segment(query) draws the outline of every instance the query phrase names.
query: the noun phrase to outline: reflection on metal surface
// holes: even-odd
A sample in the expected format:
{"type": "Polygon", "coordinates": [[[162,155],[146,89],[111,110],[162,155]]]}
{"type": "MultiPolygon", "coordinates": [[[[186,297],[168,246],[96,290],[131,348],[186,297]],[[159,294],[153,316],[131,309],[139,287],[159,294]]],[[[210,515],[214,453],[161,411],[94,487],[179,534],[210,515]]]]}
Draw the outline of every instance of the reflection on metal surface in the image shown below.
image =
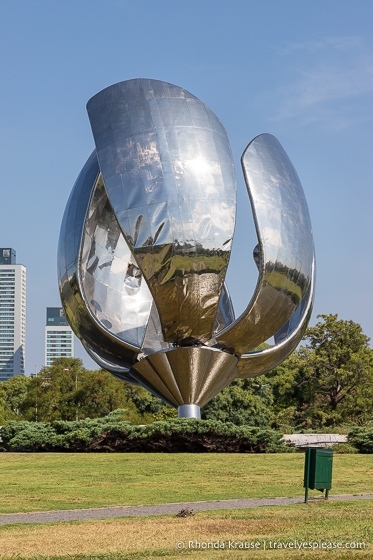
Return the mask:
{"type": "Polygon", "coordinates": [[[314,293],[315,282],[314,273],[314,265],[312,266],[313,272],[309,289],[300,307],[302,312],[294,314],[294,321],[292,320],[287,323],[288,328],[286,334],[278,339],[275,334],[275,345],[266,349],[242,355],[238,363],[237,370],[238,368],[240,378],[248,378],[267,373],[278,365],[293,352],[301,340],[308,324],[311,315],[314,293]]]}
{"type": "Polygon", "coordinates": [[[178,407],[178,414],[179,418],[195,418],[199,419],[201,418],[200,407],[197,405],[190,404],[186,404],[178,407]]]}
{"type": "Polygon", "coordinates": [[[175,86],[152,80],[129,80],[112,86],[95,95],[87,104],[98,160],[109,200],[126,242],[131,251],[157,305],[165,341],[180,344],[204,342],[211,338],[229,258],[235,219],[235,185],[234,166],[228,139],[224,128],[212,111],[193,95],[175,86]]]}
{"type": "Polygon", "coordinates": [[[171,84],[154,80],[136,79],[114,85],[95,95],[87,104],[96,149],[85,164],[75,184],[66,208],[61,229],[58,256],[60,294],[69,322],[90,355],[99,365],[125,381],[142,385],[178,409],[181,416],[199,415],[198,410],[235,378],[258,375],[274,367],[296,347],[309,320],[314,292],[314,253],[311,227],[307,206],[298,176],[279,142],[272,135],[264,134],[252,140],[242,156],[242,164],[253,211],[258,239],[253,255],[259,271],[256,290],[244,313],[236,321],[228,290],[224,282],[230,254],[235,222],[236,194],[234,167],[228,139],[224,127],[208,107],[187,91],[171,84]],[[275,346],[257,353],[254,348],[273,335],[275,346]]]}
{"type": "Polygon", "coordinates": [[[251,141],[241,158],[246,182],[251,201],[259,244],[254,251],[254,257],[259,269],[259,279],[253,298],[244,313],[233,323],[217,336],[217,340],[223,345],[233,349],[235,353],[240,355],[255,348],[272,336],[292,317],[308,290],[312,275],[313,245],[311,236],[311,225],[307,205],[299,179],[293,166],[277,139],[268,134],[264,134],[251,141]]]}

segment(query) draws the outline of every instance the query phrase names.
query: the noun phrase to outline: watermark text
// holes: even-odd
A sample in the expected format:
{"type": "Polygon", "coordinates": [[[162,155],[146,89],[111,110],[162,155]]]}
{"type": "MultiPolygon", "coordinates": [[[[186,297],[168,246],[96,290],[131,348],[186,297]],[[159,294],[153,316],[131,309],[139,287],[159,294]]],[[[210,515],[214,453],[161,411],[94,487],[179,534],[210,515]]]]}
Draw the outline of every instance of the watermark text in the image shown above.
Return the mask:
{"type": "Polygon", "coordinates": [[[362,542],[350,541],[343,542],[339,541],[325,541],[321,540],[313,541],[303,541],[295,539],[287,541],[281,540],[247,540],[205,541],[193,539],[189,540],[176,542],[176,550],[181,550],[185,549],[192,550],[196,549],[237,550],[241,549],[254,550],[305,550],[326,550],[339,549],[364,550],[367,548],[366,543],[362,542]]]}

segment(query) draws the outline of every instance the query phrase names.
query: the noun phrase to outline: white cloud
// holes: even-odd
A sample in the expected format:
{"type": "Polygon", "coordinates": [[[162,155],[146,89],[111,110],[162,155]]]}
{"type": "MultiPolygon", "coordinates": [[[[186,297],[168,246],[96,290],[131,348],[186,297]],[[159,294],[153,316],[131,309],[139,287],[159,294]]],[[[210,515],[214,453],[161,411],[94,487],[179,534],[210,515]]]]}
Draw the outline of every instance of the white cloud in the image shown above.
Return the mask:
{"type": "Polygon", "coordinates": [[[278,113],[272,119],[289,119],[296,118],[300,120],[302,124],[333,118],[339,126],[347,126],[373,117],[365,114],[363,118],[361,103],[366,95],[370,96],[373,92],[373,53],[362,42],[358,37],[347,37],[343,38],[329,38],[319,42],[299,44],[293,44],[283,49],[277,51],[277,56],[281,59],[286,85],[279,86],[275,93],[278,101],[278,113]]]}

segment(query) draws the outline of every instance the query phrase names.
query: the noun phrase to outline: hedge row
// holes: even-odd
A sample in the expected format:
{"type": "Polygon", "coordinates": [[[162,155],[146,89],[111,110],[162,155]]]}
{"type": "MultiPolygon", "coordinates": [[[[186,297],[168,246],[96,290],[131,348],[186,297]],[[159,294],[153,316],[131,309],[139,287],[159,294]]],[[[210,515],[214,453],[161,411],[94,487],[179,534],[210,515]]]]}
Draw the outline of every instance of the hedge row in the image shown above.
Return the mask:
{"type": "Polygon", "coordinates": [[[348,441],[356,448],[357,448],[360,453],[373,453],[373,428],[364,428],[358,427],[351,431],[348,435],[348,441]]]}
{"type": "Polygon", "coordinates": [[[49,423],[19,422],[10,422],[3,427],[1,434],[5,450],[20,452],[127,452],[218,452],[259,453],[290,452],[289,448],[285,446],[281,440],[282,435],[278,431],[250,426],[239,427],[231,423],[208,420],[180,419],[155,422],[149,425],[133,426],[127,422],[120,420],[120,411],[116,411],[103,418],[92,420],[88,419],[76,422],[60,421],[49,423]]]}

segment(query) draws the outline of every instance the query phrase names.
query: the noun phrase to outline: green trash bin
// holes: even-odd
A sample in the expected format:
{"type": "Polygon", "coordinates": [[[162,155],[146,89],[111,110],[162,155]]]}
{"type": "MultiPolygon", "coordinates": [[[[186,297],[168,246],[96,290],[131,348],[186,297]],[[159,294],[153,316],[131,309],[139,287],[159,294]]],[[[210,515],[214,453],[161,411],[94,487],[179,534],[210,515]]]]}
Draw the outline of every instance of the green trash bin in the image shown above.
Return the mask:
{"type": "Polygon", "coordinates": [[[329,490],[332,488],[332,477],[333,455],[333,449],[329,448],[307,448],[305,456],[304,475],[305,498],[305,502],[308,502],[308,489],[316,489],[323,492],[325,489],[325,499],[328,499],[329,490]]]}

